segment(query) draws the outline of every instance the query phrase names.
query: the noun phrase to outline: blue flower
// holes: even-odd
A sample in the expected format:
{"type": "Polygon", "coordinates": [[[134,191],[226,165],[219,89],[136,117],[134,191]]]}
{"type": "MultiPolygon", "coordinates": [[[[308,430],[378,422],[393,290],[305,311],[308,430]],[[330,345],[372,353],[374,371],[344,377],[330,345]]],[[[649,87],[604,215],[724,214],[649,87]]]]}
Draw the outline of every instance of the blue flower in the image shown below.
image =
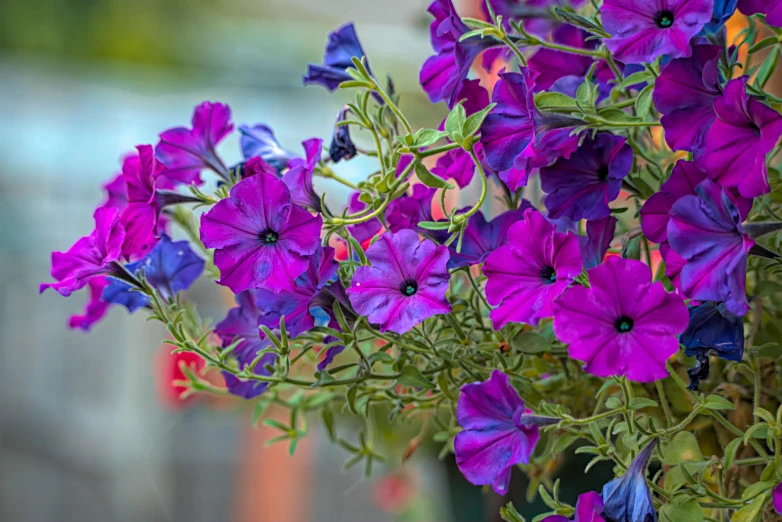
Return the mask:
{"type": "Polygon", "coordinates": [[[340,122],[346,121],[349,110],[347,107],[343,107],[338,114],[331,142],[329,148],[329,155],[332,161],[336,163],[342,160],[350,160],[358,153],[355,145],[352,141],[348,125],[339,125],[340,122]]]}
{"type": "MultiPolygon", "coordinates": [[[[139,261],[126,265],[125,268],[131,275],[143,269],[144,276],[150,285],[159,291],[165,299],[172,298],[177,292],[188,289],[198,278],[204,269],[204,260],[199,257],[190,249],[188,241],[172,242],[168,235],[162,235],[160,241],[148,255],[139,261]]],[[[136,290],[131,283],[112,277],[103,292],[102,299],[110,303],[123,305],[131,312],[148,304],[150,298],[144,294],[136,290]]]]}
{"type": "MultiPolygon", "coordinates": [[[[352,58],[355,57],[359,59],[364,58],[365,54],[356,34],[353,23],[347,23],[329,34],[323,61],[323,65],[309,64],[307,74],[303,79],[305,85],[312,84],[321,85],[330,91],[334,91],[342,82],[352,80],[351,76],[345,71],[353,66],[352,58]]],[[[366,70],[371,73],[369,64],[365,62],[366,70]]]]}
{"type": "Polygon", "coordinates": [[[699,306],[690,308],[690,320],[687,328],[680,338],[680,342],[685,348],[686,356],[696,356],[697,366],[687,371],[690,378],[690,388],[696,390],[701,380],[707,378],[709,373],[709,354],[713,353],[722,358],[731,361],[742,361],[744,346],[744,329],[742,319],[728,311],[723,303],[707,302],[699,306]]]}
{"type": "Polygon", "coordinates": [[[625,474],[621,477],[613,480],[604,486],[601,494],[604,504],[602,515],[606,522],[657,522],[657,516],[652,498],[651,492],[646,482],[645,475],[646,469],[658,441],[654,439],[635,458],[625,474]]]}
{"type": "Polygon", "coordinates": [[[715,0],[713,13],[711,22],[704,27],[704,30],[709,33],[716,33],[734,14],[737,8],[738,0],[715,0]]]}
{"type": "Polygon", "coordinates": [[[277,140],[272,129],[268,126],[264,124],[256,124],[252,126],[242,125],[239,128],[241,149],[243,157],[247,160],[256,156],[260,157],[279,172],[287,167],[290,160],[296,158],[296,154],[283,148],[277,140]]]}

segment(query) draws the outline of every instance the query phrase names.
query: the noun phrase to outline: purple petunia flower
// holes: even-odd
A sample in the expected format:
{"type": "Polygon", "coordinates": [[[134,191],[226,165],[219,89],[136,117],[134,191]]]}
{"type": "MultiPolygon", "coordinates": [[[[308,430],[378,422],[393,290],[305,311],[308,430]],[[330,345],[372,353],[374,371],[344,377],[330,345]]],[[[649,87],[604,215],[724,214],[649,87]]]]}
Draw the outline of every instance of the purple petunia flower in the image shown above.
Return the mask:
{"type": "MultiPolygon", "coordinates": [[[[135,274],[139,271],[143,271],[145,278],[150,285],[159,291],[163,299],[169,299],[175,296],[178,292],[188,289],[200,276],[206,263],[192,251],[188,241],[181,241],[173,242],[167,235],[163,235],[155,247],[145,258],[125,266],[125,270],[130,274],[135,274]]],[[[109,283],[103,291],[102,298],[109,303],[123,305],[131,312],[149,303],[150,299],[147,295],[137,291],[134,286],[124,280],[110,277],[109,283]]]]}
{"type": "Polygon", "coordinates": [[[602,263],[611,243],[614,238],[617,221],[613,216],[609,216],[602,219],[594,221],[588,221],[586,225],[586,230],[587,236],[578,236],[580,250],[583,261],[583,269],[590,269],[602,263]]]}
{"type": "Polygon", "coordinates": [[[664,115],[661,120],[664,129],[666,142],[672,150],[700,151],[707,132],[716,118],[713,106],[715,99],[720,96],[722,90],[719,80],[718,64],[721,47],[712,45],[695,45],[691,57],[674,60],[665,67],[655,83],[653,98],[655,107],[664,115]]]}
{"type": "MultiPolygon", "coordinates": [[[[601,515],[604,505],[601,496],[595,492],[587,492],[579,496],[575,510],[575,517],[572,522],[607,522],[601,515]]],[[[541,522],[568,522],[567,518],[561,515],[552,515],[543,519],[541,522]]]]}
{"type": "Polygon", "coordinates": [[[639,261],[610,256],[600,265],[588,270],[590,287],[574,286],[567,289],[554,303],[554,332],[561,342],[570,344],[568,350],[571,357],[585,362],[584,371],[599,377],[624,376],[635,382],[650,382],[667,377],[666,360],[678,350],[677,336],[684,331],[688,323],[687,308],[681,296],[666,292],[661,282],[651,282],[651,269],[639,261]]]}
{"type": "Polygon", "coordinates": [[[745,288],[747,259],[754,241],[742,231],[741,214],[724,190],[707,178],[695,188],[696,195],[689,195],[678,199],[671,209],[667,230],[667,239],[672,249],[686,261],[681,273],[682,291],[686,297],[702,301],[724,301],[728,310],[742,317],[748,310],[745,288]]]}
{"type": "MultiPolygon", "coordinates": [[[[350,225],[347,227],[351,235],[362,245],[381,231],[382,225],[378,218],[374,218],[355,225],[350,225]]],[[[349,199],[348,211],[351,215],[366,210],[366,204],[360,200],[361,192],[354,192],[349,199]]],[[[394,203],[393,200],[390,205],[394,203]]]]}
{"type": "Polygon", "coordinates": [[[686,355],[690,357],[696,357],[696,367],[687,370],[690,380],[690,389],[697,390],[700,381],[707,378],[709,374],[709,357],[712,353],[728,361],[741,361],[744,353],[744,328],[742,318],[733,314],[726,309],[723,303],[706,302],[698,306],[691,307],[688,327],[680,337],[680,343],[684,346],[686,355]]]}
{"type": "Polygon", "coordinates": [[[478,212],[471,217],[465,229],[462,244],[461,252],[456,252],[456,246],[453,242],[449,247],[450,253],[448,268],[451,269],[470,266],[483,263],[489,254],[508,242],[508,231],[514,224],[523,219],[525,210],[532,207],[528,201],[523,200],[519,209],[508,211],[487,222],[482,212],[478,212]]]}
{"type": "Polygon", "coordinates": [[[167,168],[167,177],[175,178],[186,184],[192,183],[201,184],[200,172],[207,167],[223,177],[227,177],[228,170],[217,154],[215,148],[223,138],[233,130],[230,108],[226,105],[207,101],[196,107],[192,119],[192,128],[178,127],[166,130],[160,134],[160,140],[155,149],[156,156],[167,168]]]}
{"type": "Polygon", "coordinates": [[[448,287],[449,275],[446,266],[449,256],[447,246],[437,246],[429,240],[420,241],[418,235],[413,230],[402,230],[395,234],[386,233],[366,250],[366,255],[372,266],[362,266],[357,269],[348,292],[350,302],[357,313],[367,317],[370,322],[379,324],[382,332],[390,330],[399,334],[403,334],[433,315],[450,313],[451,307],[445,296],[448,287]]]}
{"type": "Polygon", "coordinates": [[[93,278],[98,276],[115,274],[120,270],[117,262],[120,258],[122,252],[121,248],[125,237],[125,231],[120,222],[117,209],[101,207],[94,212],[95,228],[90,235],[79,239],[67,252],[52,252],[52,261],[51,276],[58,282],[41,284],[39,289],[42,294],[47,288],[52,288],[62,295],[67,297],[73,292],[85,286],[93,278]]]}
{"type": "Polygon", "coordinates": [[[252,126],[242,125],[238,128],[241,136],[240,143],[243,157],[247,160],[258,155],[264,161],[279,171],[281,171],[287,167],[290,160],[296,158],[296,154],[283,148],[277,140],[272,129],[268,126],[263,124],[257,124],[252,126]]]}
{"type": "Polygon", "coordinates": [[[308,262],[306,256],[313,254],[320,244],[321,217],[312,215],[299,206],[292,204],[290,191],[282,181],[270,175],[262,173],[243,180],[231,188],[230,197],[219,202],[208,212],[202,215],[200,231],[201,239],[207,248],[215,248],[214,260],[221,273],[220,285],[228,286],[234,293],[253,288],[263,288],[276,292],[292,288],[296,278],[307,269],[308,262]]]}
{"type": "MultiPolygon", "coordinates": [[[[577,77],[582,82],[593,63],[592,57],[572,54],[545,48],[541,48],[527,60],[529,69],[537,73],[535,84],[535,91],[548,90],[559,80],[566,77],[577,77]]],[[[568,25],[562,25],[553,32],[552,39],[554,43],[582,49],[594,49],[597,45],[595,41],[587,40],[588,33],[574,26],[568,25]]],[[[604,62],[599,62],[596,72],[597,78],[602,81],[607,81],[613,79],[614,75],[604,62]]]]}
{"type": "Polygon", "coordinates": [[[698,164],[708,173],[710,178],[725,187],[738,187],[739,194],[750,199],[769,192],[766,156],[775,146],[782,134],[782,116],[774,110],[748,95],[746,85],[747,77],[728,81],[723,95],[714,101],[714,107],[717,117],[706,135],[704,146],[695,159],[698,164]]]}
{"type": "Polygon", "coordinates": [[[126,193],[127,201],[120,217],[120,221],[125,229],[125,239],[123,245],[123,254],[128,258],[146,254],[157,242],[157,231],[159,215],[163,207],[163,202],[158,196],[156,184],[156,180],[164,168],[156,159],[152,147],[148,145],[141,145],[137,147],[138,155],[134,157],[127,157],[123,163],[123,178],[126,184],[126,193]]]}
{"type": "Polygon", "coordinates": [[[773,494],[773,504],[774,508],[778,514],[782,515],[782,481],[775,488],[773,494]]]}
{"type": "MultiPolygon", "coordinates": [[[[457,148],[449,151],[437,158],[435,166],[431,170],[431,172],[445,180],[453,179],[459,187],[464,188],[470,183],[474,175],[476,167],[474,162],[470,153],[461,148],[457,148]]],[[[476,146],[480,146],[479,142],[476,146]]]]}
{"type": "Polygon", "coordinates": [[[490,304],[497,306],[490,314],[495,329],[500,330],[507,322],[520,322],[537,325],[540,319],[552,316],[552,303],[572,282],[582,272],[582,260],[580,255],[578,238],[571,233],[565,234],[556,232],[554,225],[548,222],[545,217],[534,209],[526,209],[523,215],[525,220],[515,223],[508,231],[507,245],[498,248],[485,259],[483,271],[487,278],[486,295],[490,304]]]}
{"type": "Polygon", "coordinates": [[[605,484],[602,490],[601,495],[604,504],[602,514],[607,522],[656,522],[657,516],[650,489],[646,482],[645,473],[653,452],[659,440],[654,438],[634,459],[624,475],[605,484]]]}
{"type": "Polygon", "coordinates": [[[782,26],[782,1],[778,0],[739,0],[738,5],[739,10],[744,14],[749,16],[760,13],[766,15],[766,22],[771,25],[778,27],[782,26]]]}
{"type": "Polygon", "coordinates": [[[458,468],[469,482],[476,485],[491,485],[497,494],[503,495],[507,492],[513,467],[520,463],[528,464],[539,438],[539,429],[537,425],[525,422],[525,402],[511,385],[507,375],[495,369],[487,381],[468,384],[462,387],[456,410],[457,420],[463,430],[455,436],[454,449],[458,468]]]}
{"type": "Polygon", "coordinates": [[[435,0],[427,10],[435,17],[430,26],[430,30],[432,45],[437,54],[426,60],[421,69],[419,80],[423,88],[433,103],[445,101],[450,109],[459,101],[458,95],[473,63],[480,54],[493,47],[498,47],[502,44],[493,39],[473,36],[461,41],[461,36],[470,31],[457,14],[451,0],[435,0]]]}
{"type": "Polygon", "coordinates": [[[547,195],[544,200],[550,219],[557,219],[564,216],[576,221],[583,219],[596,220],[609,216],[611,212],[608,204],[618,197],[623,179],[631,170],[634,159],[633,150],[626,142],[625,138],[608,134],[599,134],[594,138],[587,138],[581,146],[568,158],[560,158],[552,166],[540,168],[541,188],[547,195]]]}
{"type": "MultiPolygon", "coordinates": [[[[360,59],[364,58],[365,54],[356,34],[354,26],[352,22],[340,27],[328,35],[328,40],[323,60],[323,65],[309,64],[307,74],[303,79],[304,85],[314,84],[323,86],[330,91],[336,90],[341,82],[352,80],[351,76],[345,71],[349,68],[353,68],[352,57],[360,59]]],[[[371,73],[370,65],[365,61],[366,70],[371,73]]]]}
{"type": "Polygon", "coordinates": [[[313,172],[322,156],[322,140],[317,138],[305,140],[302,144],[305,151],[306,159],[297,158],[290,160],[288,164],[289,168],[283,176],[282,180],[290,191],[293,204],[301,206],[318,213],[322,212],[321,199],[315,192],[313,186],[313,172]]]}
{"type": "Polygon", "coordinates": [[[356,156],[357,152],[356,146],[351,139],[349,125],[338,125],[342,122],[347,121],[347,117],[350,112],[349,108],[345,106],[338,113],[329,149],[329,156],[335,164],[342,160],[349,160],[356,156]]]}
{"type": "Polygon", "coordinates": [[[85,331],[89,331],[93,325],[100,321],[105,315],[110,305],[111,304],[102,299],[102,295],[104,288],[109,284],[107,276],[99,276],[90,279],[88,283],[89,291],[89,299],[85,306],[84,315],[72,315],[69,320],[69,327],[73,329],[77,328],[85,331]]]}
{"type": "Polygon", "coordinates": [[[691,56],[690,40],[704,28],[711,20],[713,8],[713,0],[657,0],[641,3],[636,0],[605,0],[601,9],[603,26],[613,36],[605,41],[607,47],[618,60],[624,63],[652,62],[662,55],[678,58],[691,56]]]}
{"type": "Polygon", "coordinates": [[[418,227],[418,223],[424,221],[433,221],[432,208],[432,201],[436,190],[428,187],[422,184],[417,184],[412,187],[412,195],[408,196],[403,196],[390,202],[386,210],[386,222],[390,231],[395,233],[407,229],[411,229],[423,234],[430,232],[418,227]]]}

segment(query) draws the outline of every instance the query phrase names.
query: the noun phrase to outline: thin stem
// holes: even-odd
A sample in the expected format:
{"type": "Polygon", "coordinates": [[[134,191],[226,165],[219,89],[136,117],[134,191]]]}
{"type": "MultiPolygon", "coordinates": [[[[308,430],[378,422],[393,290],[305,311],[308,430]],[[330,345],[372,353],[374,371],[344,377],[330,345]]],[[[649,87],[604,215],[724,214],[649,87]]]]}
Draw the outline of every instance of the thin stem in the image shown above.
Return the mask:
{"type": "Polygon", "coordinates": [[[377,81],[375,79],[373,90],[378,93],[388,106],[394,113],[401,122],[405,128],[408,134],[412,134],[413,132],[412,128],[409,122],[396,105],[384,91],[377,81]]]}
{"type": "Polygon", "coordinates": [[[663,385],[662,380],[656,380],[655,384],[664,412],[666,420],[666,427],[670,428],[673,423],[672,416],[668,402],[667,397],[665,393],[663,385]]]}
{"type": "Polygon", "coordinates": [[[487,195],[488,189],[488,184],[486,175],[482,165],[473,148],[471,146],[469,152],[478,171],[481,177],[482,187],[481,195],[475,205],[467,212],[454,217],[454,222],[459,223],[464,222],[466,223],[469,218],[478,211],[483,204],[487,195]]]}
{"type": "Polygon", "coordinates": [[[341,177],[333,172],[333,170],[325,166],[323,166],[316,170],[317,174],[318,173],[324,178],[328,179],[332,179],[354,190],[358,189],[357,185],[341,177]]]}

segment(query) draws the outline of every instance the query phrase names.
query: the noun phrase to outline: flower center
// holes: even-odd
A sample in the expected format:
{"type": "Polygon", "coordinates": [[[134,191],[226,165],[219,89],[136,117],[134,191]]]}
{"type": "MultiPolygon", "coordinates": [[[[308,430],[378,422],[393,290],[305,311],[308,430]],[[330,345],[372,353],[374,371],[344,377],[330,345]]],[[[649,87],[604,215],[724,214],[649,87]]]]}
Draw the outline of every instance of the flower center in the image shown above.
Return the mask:
{"type": "Polygon", "coordinates": [[[540,272],[540,276],[542,280],[545,284],[552,284],[556,282],[556,273],[553,267],[547,266],[542,268],[540,272]]]}
{"type": "Polygon", "coordinates": [[[279,234],[274,231],[269,229],[264,231],[259,234],[259,238],[263,241],[264,244],[269,245],[274,245],[278,242],[279,238],[279,234]]]}
{"type": "Polygon", "coordinates": [[[604,165],[601,165],[598,170],[597,172],[598,178],[600,182],[604,182],[607,181],[609,175],[609,171],[608,166],[604,165]]]}
{"type": "Polygon", "coordinates": [[[614,325],[618,333],[628,333],[633,330],[634,324],[634,320],[627,316],[623,316],[615,321],[614,325]]]}
{"type": "Polygon", "coordinates": [[[407,280],[400,285],[400,289],[402,294],[409,297],[414,295],[417,293],[418,287],[417,282],[413,280],[407,280]]]}
{"type": "Polygon", "coordinates": [[[665,29],[669,28],[673,25],[674,21],[674,15],[672,11],[668,10],[661,10],[655,14],[654,20],[659,27],[665,29]]]}

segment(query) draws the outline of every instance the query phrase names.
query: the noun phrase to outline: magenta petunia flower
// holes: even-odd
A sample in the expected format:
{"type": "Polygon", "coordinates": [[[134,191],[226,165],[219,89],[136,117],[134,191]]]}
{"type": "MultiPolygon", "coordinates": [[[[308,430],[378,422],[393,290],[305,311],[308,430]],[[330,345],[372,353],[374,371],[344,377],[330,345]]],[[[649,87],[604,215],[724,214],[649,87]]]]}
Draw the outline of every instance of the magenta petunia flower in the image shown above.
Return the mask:
{"type": "Polygon", "coordinates": [[[418,235],[413,230],[402,230],[395,234],[386,233],[366,250],[366,255],[372,266],[361,266],[356,271],[347,294],[354,309],[360,315],[366,316],[371,323],[379,324],[382,332],[391,330],[402,335],[431,316],[450,313],[451,307],[445,296],[448,287],[449,275],[446,266],[449,256],[446,246],[437,246],[429,240],[420,241],[418,235]]]}
{"type": "Polygon", "coordinates": [[[89,291],[89,297],[82,315],[74,315],[69,318],[69,327],[73,329],[77,328],[85,331],[89,331],[93,325],[100,321],[105,315],[110,305],[110,303],[102,299],[103,290],[109,285],[108,277],[102,276],[90,278],[88,283],[89,291]]]}
{"type": "Polygon", "coordinates": [[[575,221],[583,219],[596,220],[609,216],[611,212],[608,204],[618,197],[624,177],[630,172],[634,159],[633,150],[626,142],[625,138],[608,134],[598,134],[594,139],[589,138],[568,158],[560,158],[552,166],[540,168],[541,187],[546,194],[544,202],[551,219],[566,217],[575,221]]]}
{"type": "Polygon", "coordinates": [[[775,488],[773,494],[773,504],[775,509],[778,514],[782,515],[782,481],[775,488]]]}
{"type": "MultiPolygon", "coordinates": [[[[458,148],[447,152],[438,158],[435,165],[431,170],[436,175],[446,180],[453,179],[459,187],[464,188],[470,183],[475,173],[476,166],[470,154],[462,148],[458,148]]],[[[478,142],[477,146],[481,146],[478,142]]]]}
{"type": "Polygon", "coordinates": [[[497,307],[490,314],[495,329],[500,330],[507,322],[519,322],[537,325],[540,319],[552,316],[552,303],[572,282],[582,272],[582,260],[580,255],[578,237],[571,233],[564,234],[556,232],[555,227],[544,216],[534,209],[527,209],[524,213],[524,220],[513,225],[508,231],[507,245],[498,248],[485,259],[483,271],[487,278],[486,295],[489,303],[497,307]]]}
{"type": "Polygon", "coordinates": [[[755,14],[761,13],[766,15],[766,22],[776,27],[782,26],[782,1],[778,0],[739,0],[738,5],[738,9],[744,14],[749,16],[755,14]]]}
{"type": "Polygon", "coordinates": [[[633,64],[644,62],[652,62],[663,54],[674,58],[689,57],[691,53],[690,40],[703,29],[705,25],[711,21],[714,0],[651,0],[647,2],[638,2],[638,0],[605,0],[601,9],[603,26],[612,37],[605,41],[607,47],[620,62],[633,64]]]}
{"type": "Polygon", "coordinates": [[[290,160],[288,164],[289,168],[283,176],[282,180],[291,192],[292,203],[304,207],[315,212],[321,212],[321,198],[315,192],[313,186],[313,172],[317,164],[321,160],[322,154],[322,140],[317,138],[313,138],[302,143],[305,151],[306,159],[297,158],[290,160]]]}
{"type": "MultiPolygon", "coordinates": [[[[572,522],[607,522],[601,515],[604,505],[601,496],[596,492],[587,492],[579,496],[575,510],[575,517],[572,522]]],[[[561,515],[552,515],[543,519],[541,522],[569,522],[567,518],[561,515]]]]}
{"type": "Polygon", "coordinates": [[[687,262],[681,271],[681,285],[684,296],[701,301],[724,301],[728,310],[736,315],[743,316],[748,310],[745,288],[747,259],[754,242],[750,237],[743,233],[741,213],[725,191],[707,178],[695,188],[696,195],[683,196],[672,205],[667,230],[667,239],[672,249],[687,262]]]}
{"type": "Polygon", "coordinates": [[[118,262],[122,252],[122,246],[125,236],[125,231],[120,222],[117,209],[101,207],[94,212],[95,228],[91,234],[78,240],[67,252],[52,252],[52,261],[51,276],[58,282],[41,284],[39,288],[41,293],[48,288],[52,288],[62,295],[67,297],[73,292],[85,286],[93,277],[116,274],[119,268],[118,262]]]}
{"type": "Polygon", "coordinates": [[[584,371],[599,377],[624,376],[635,382],[650,382],[667,377],[666,360],[678,350],[678,336],[686,329],[689,318],[687,307],[679,295],[668,293],[660,282],[651,283],[651,269],[639,261],[610,256],[600,265],[588,270],[590,287],[571,286],[554,303],[554,332],[561,342],[570,344],[568,350],[571,357],[585,362],[584,371]]]}
{"type": "Polygon", "coordinates": [[[519,209],[507,211],[487,222],[482,212],[478,212],[471,217],[465,229],[460,253],[456,251],[456,243],[449,245],[450,257],[448,264],[449,269],[465,267],[482,263],[487,258],[489,254],[507,243],[509,230],[514,224],[523,219],[525,210],[532,207],[528,201],[523,200],[519,209]]]}
{"type": "Polygon", "coordinates": [[[276,292],[292,288],[295,280],[308,267],[307,257],[315,252],[320,243],[321,217],[312,215],[299,206],[292,204],[290,191],[282,181],[268,174],[262,173],[243,180],[231,188],[230,197],[219,202],[208,212],[202,215],[200,231],[202,240],[207,248],[215,248],[214,260],[221,273],[220,284],[229,287],[234,293],[253,288],[263,288],[276,292]]]}
{"type": "Polygon", "coordinates": [[[747,76],[740,79],[731,80],[726,86],[724,94],[713,102],[717,117],[706,135],[704,146],[695,159],[698,164],[708,173],[710,178],[725,187],[737,187],[740,194],[750,199],[769,192],[768,175],[766,164],[766,156],[775,146],[782,134],[782,117],[779,113],[747,94],[746,84],[747,76]]]}
{"type": "Polygon", "coordinates": [[[720,96],[722,90],[719,80],[719,56],[722,51],[721,46],[705,45],[695,45],[691,57],[674,60],[665,67],[655,83],[653,98],[655,107],[664,115],[661,120],[664,129],[666,142],[671,149],[695,152],[702,148],[706,134],[716,118],[713,105],[716,98],[720,96]]]}
{"type": "Polygon", "coordinates": [[[417,184],[412,187],[412,195],[406,195],[394,200],[390,202],[386,210],[386,222],[390,231],[395,233],[407,229],[417,230],[420,233],[430,232],[419,228],[418,223],[424,221],[433,221],[432,208],[432,201],[436,190],[428,187],[422,184],[417,184]]]}
{"type": "MultiPolygon", "coordinates": [[[[535,83],[535,90],[549,90],[559,80],[566,77],[578,77],[581,82],[594,62],[591,56],[583,56],[545,48],[541,48],[527,60],[529,69],[538,74],[535,83]]],[[[560,25],[552,34],[552,42],[580,49],[594,49],[597,45],[595,40],[586,40],[589,34],[575,26],[567,25],[560,25]]],[[[598,80],[607,81],[615,78],[613,73],[602,60],[596,68],[596,75],[598,80]]]]}
{"type": "Polygon", "coordinates": [[[160,134],[160,140],[155,149],[155,153],[160,161],[165,165],[168,171],[166,175],[170,178],[174,177],[187,184],[194,182],[201,185],[200,172],[207,168],[226,178],[229,171],[217,154],[215,148],[223,138],[233,130],[230,108],[226,105],[207,101],[196,107],[192,119],[192,128],[178,127],[166,130],[160,134]]]}
{"type": "Polygon", "coordinates": [[[526,413],[524,401],[511,385],[507,375],[495,369],[487,381],[468,384],[462,387],[456,410],[457,420],[463,430],[455,436],[454,449],[457,465],[462,473],[469,482],[476,485],[491,485],[497,494],[503,495],[507,492],[513,467],[520,463],[528,464],[539,438],[539,426],[525,422],[526,413]]]}
{"type": "Polygon", "coordinates": [[[609,216],[602,219],[594,221],[588,221],[586,225],[586,236],[578,236],[580,250],[583,261],[583,267],[586,269],[592,268],[602,263],[605,256],[614,238],[617,221],[613,216],[609,216]]]}
{"type": "Polygon", "coordinates": [[[123,254],[127,257],[134,257],[146,255],[157,243],[157,230],[159,216],[163,206],[163,202],[158,196],[156,184],[156,180],[163,170],[163,166],[156,160],[154,152],[150,145],[139,145],[137,157],[127,157],[123,163],[123,178],[126,184],[126,204],[123,209],[120,220],[125,230],[125,239],[123,245],[123,254]]]}

